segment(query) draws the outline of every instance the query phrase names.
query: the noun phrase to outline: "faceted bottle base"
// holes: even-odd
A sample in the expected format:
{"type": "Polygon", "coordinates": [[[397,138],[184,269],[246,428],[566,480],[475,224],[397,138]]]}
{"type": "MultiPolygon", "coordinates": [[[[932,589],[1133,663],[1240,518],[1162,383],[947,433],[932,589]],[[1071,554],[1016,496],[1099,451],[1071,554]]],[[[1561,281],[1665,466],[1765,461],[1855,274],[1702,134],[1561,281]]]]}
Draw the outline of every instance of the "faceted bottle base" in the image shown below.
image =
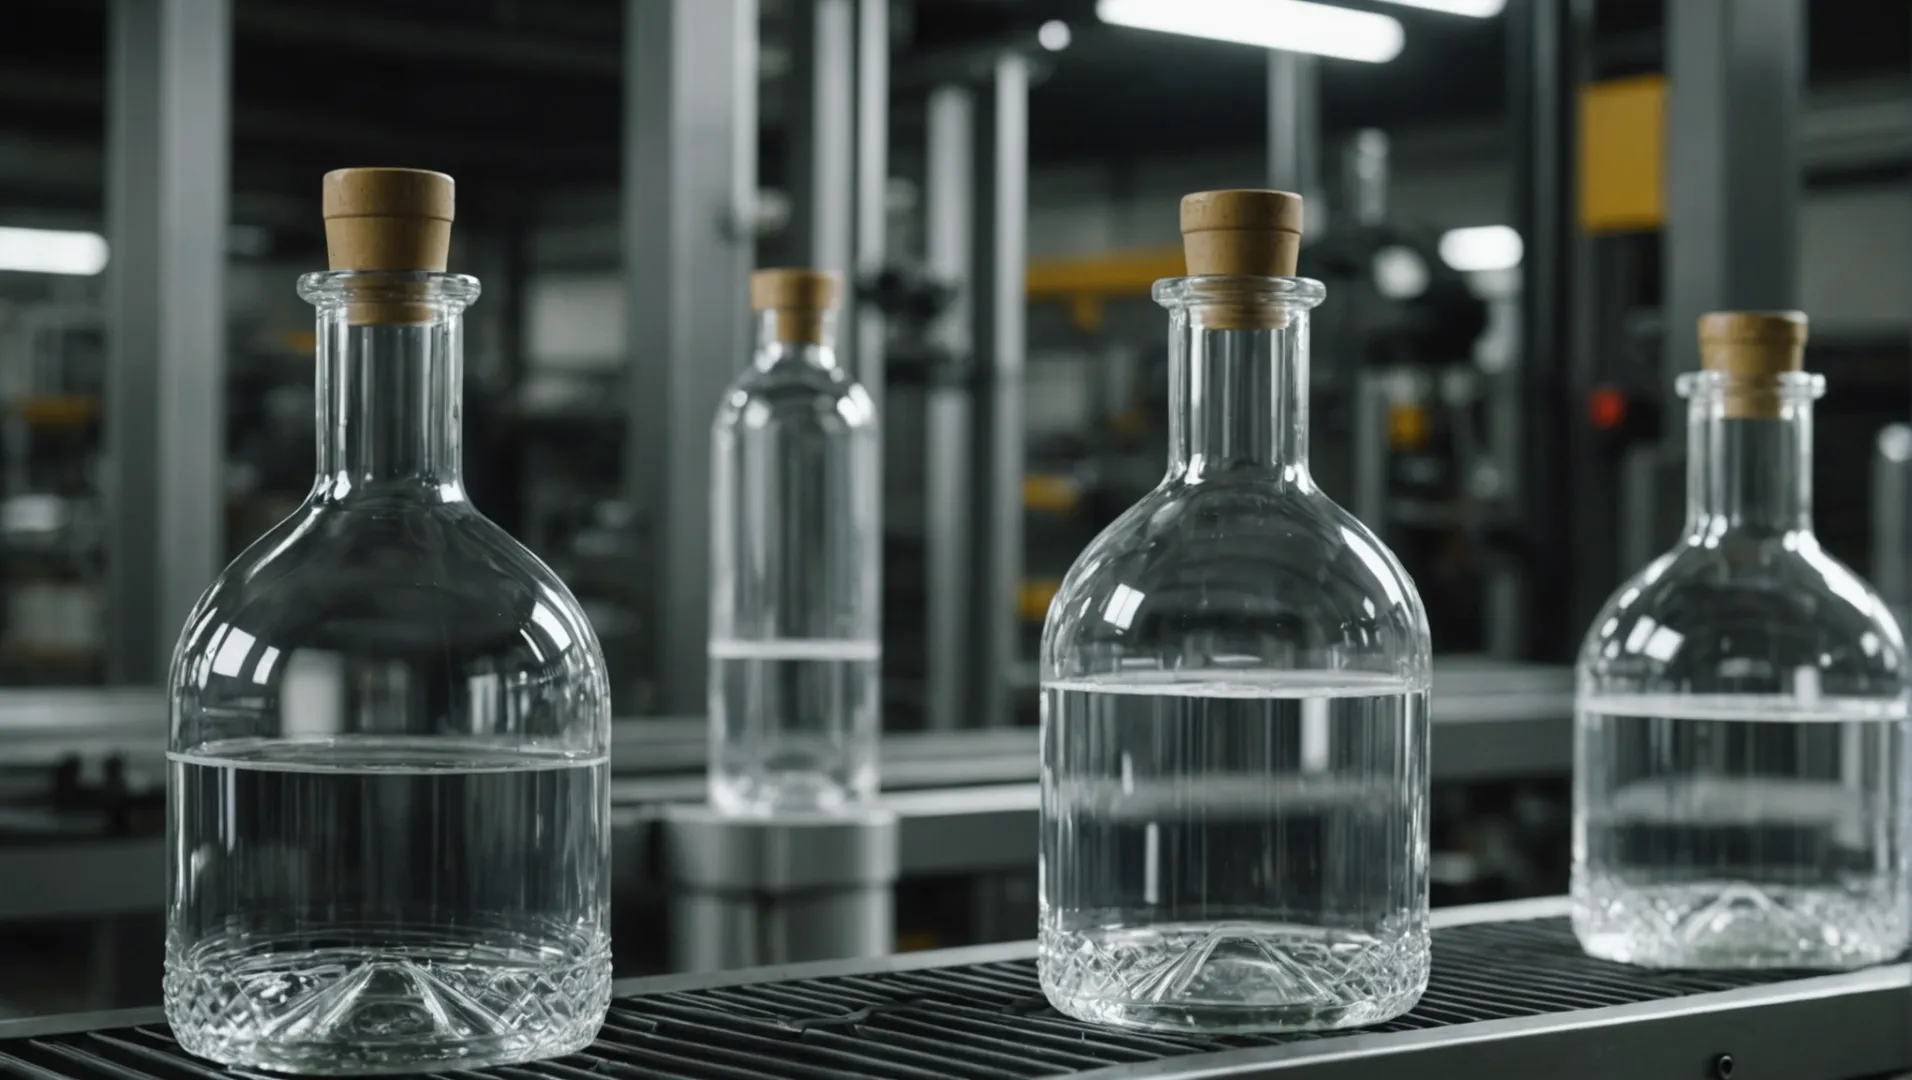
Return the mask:
{"type": "Polygon", "coordinates": [[[565,1055],[589,1045],[601,1024],[611,995],[609,952],[585,959],[458,946],[407,945],[403,950],[329,948],[244,955],[200,948],[192,958],[169,954],[165,978],[166,1012],[175,1036],[186,1051],[223,1064],[313,1075],[385,1074],[487,1067],[565,1055]]]}
{"type": "Polygon", "coordinates": [[[1575,882],[1573,917],[1574,931],[1586,953],[1597,958],[1655,968],[1849,969],[1889,961],[1902,954],[1907,945],[1909,912],[1906,897],[1891,888],[1870,896],[1832,887],[1813,888],[1766,886],[1721,882],[1634,887],[1601,878],[1589,883],[1575,882]]]}
{"type": "Polygon", "coordinates": [[[1044,930],[1040,943],[1041,980],[1045,996],[1059,1010],[1080,1020],[1141,1029],[1226,1034],[1336,1029],[1383,1022],[1409,1011],[1424,992],[1429,974],[1429,942],[1425,932],[1388,938],[1274,923],[1231,922],[1170,924],[1070,932],[1044,930]]]}

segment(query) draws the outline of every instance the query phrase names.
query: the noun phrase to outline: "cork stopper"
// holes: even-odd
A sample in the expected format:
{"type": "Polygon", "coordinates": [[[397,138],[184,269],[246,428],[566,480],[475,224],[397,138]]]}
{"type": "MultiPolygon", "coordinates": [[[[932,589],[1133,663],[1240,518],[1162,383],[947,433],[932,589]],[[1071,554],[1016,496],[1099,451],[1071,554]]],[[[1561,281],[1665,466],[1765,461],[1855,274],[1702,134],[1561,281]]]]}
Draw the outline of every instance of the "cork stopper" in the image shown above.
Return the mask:
{"type": "MultiPolygon", "coordinates": [[[[337,271],[446,271],[454,210],[454,180],[445,174],[424,170],[400,168],[347,168],[326,173],[322,187],[322,205],[330,269],[337,271]]],[[[380,300],[347,303],[347,320],[354,324],[411,323],[430,322],[434,315],[430,304],[380,300]]]]}
{"type": "Polygon", "coordinates": [[[824,344],[826,316],[837,308],[840,300],[840,282],[836,275],[827,271],[808,268],[777,268],[755,271],[750,278],[751,303],[754,310],[774,312],[776,340],[786,344],[824,344]]]}
{"type": "MultiPolygon", "coordinates": [[[[1297,194],[1271,190],[1225,190],[1190,194],[1182,200],[1179,218],[1189,276],[1262,278],[1295,276],[1302,231],[1303,199],[1297,194]]],[[[1216,329],[1265,329],[1285,325],[1286,315],[1253,298],[1253,289],[1244,287],[1240,304],[1220,300],[1200,306],[1204,325],[1216,329]]]]}
{"type": "Polygon", "coordinates": [[[1743,419],[1775,418],[1780,414],[1782,401],[1780,376],[1802,370],[1803,351],[1808,335],[1808,319],[1803,312],[1787,311],[1779,312],[1713,312],[1699,317],[1698,328],[1702,370],[1724,375],[1724,413],[1728,418],[1743,419]]]}

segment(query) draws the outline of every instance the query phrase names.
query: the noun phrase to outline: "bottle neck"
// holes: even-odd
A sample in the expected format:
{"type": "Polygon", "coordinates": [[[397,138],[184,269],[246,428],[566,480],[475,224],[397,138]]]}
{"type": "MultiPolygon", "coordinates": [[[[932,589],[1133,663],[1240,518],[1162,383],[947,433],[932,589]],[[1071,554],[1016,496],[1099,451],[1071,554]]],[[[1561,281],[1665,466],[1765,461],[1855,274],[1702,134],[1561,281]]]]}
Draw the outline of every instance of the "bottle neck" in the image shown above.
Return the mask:
{"type": "Polygon", "coordinates": [[[320,310],[318,321],[318,477],[315,496],[327,502],[369,496],[422,498],[434,502],[463,502],[460,417],[462,401],[462,312],[451,305],[433,305],[433,310],[412,313],[424,322],[356,322],[346,304],[320,310]]]}
{"type": "Polygon", "coordinates": [[[1173,313],[1170,352],[1170,477],[1197,484],[1223,473],[1246,470],[1273,474],[1283,482],[1312,486],[1308,465],[1308,344],[1306,311],[1289,311],[1279,318],[1281,325],[1250,328],[1215,328],[1205,324],[1199,309],[1181,309],[1173,313]]]}
{"type": "Polygon", "coordinates": [[[1779,405],[1776,415],[1749,416],[1731,415],[1718,391],[1694,393],[1689,415],[1689,487],[1688,534],[1695,541],[1710,542],[1730,534],[1766,537],[1811,532],[1811,401],[1804,396],[1790,396],[1779,405]]]}
{"type": "Polygon", "coordinates": [[[765,370],[782,364],[795,364],[825,369],[835,369],[840,365],[834,350],[834,313],[826,312],[798,316],[773,310],[758,311],[757,343],[754,355],[755,366],[765,370]]]}

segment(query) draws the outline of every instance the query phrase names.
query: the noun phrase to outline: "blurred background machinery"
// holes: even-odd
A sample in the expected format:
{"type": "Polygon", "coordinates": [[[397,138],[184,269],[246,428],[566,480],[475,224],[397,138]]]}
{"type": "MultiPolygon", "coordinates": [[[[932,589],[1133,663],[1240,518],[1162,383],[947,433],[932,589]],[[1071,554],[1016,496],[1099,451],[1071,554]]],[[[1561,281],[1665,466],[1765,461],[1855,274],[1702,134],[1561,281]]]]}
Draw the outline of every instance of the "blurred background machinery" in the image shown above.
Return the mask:
{"type": "Polygon", "coordinates": [[[671,967],[656,930],[675,898],[664,808],[701,797],[707,422],[747,328],[744,271],[799,262],[840,270],[854,285],[843,351],[886,419],[885,786],[896,821],[895,947],[1022,939],[1033,931],[1036,644],[1049,597],[1079,548],[1162,475],[1165,333],[1149,284],[1181,273],[1174,200],[1196,188],[1278,185],[1311,201],[1303,272],[1326,281],[1312,382],[1314,470],[1324,489],[1381,532],[1421,585],[1435,625],[1435,902],[1531,897],[1564,889],[1572,648],[1610,585],[1676,529],[1681,410],[1670,376],[1692,366],[1691,315],[1710,306],[1801,306],[1813,314],[1813,365],[1830,379],[1818,441],[1819,533],[1830,548],[1911,605],[1912,295],[1912,148],[1902,116],[1912,85],[1912,26],[1894,9],[1851,0],[1516,0],[1485,19],[1351,0],[1400,19],[1409,45],[1392,63],[1358,64],[1103,26],[1086,0],[11,0],[0,42],[0,822],[0,1010],[43,1011],[153,1002],[162,888],[164,675],[173,635],[208,576],[304,497],[312,460],[312,328],[291,282],[321,262],[316,179],[336,165],[403,162],[453,172],[463,194],[455,264],[485,282],[470,318],[464,427],[472,498],[560,572],[588,606],[616,677],[619,973],[671,967]]]}

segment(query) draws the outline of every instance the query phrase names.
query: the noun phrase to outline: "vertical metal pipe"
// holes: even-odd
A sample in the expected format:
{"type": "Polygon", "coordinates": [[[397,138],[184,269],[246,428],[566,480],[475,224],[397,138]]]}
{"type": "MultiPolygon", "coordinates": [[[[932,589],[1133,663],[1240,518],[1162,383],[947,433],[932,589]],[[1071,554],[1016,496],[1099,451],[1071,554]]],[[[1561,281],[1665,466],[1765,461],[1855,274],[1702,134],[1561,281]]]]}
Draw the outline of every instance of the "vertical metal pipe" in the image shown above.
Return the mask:
{"type": "Polygon", "coordinates": [[[1025,348],[1029,67],[1025,57],[1008,53],[996,61],[977,153],[979,210],[977,281],[973,302],[980,391],[975,415],[974,484],[978,504],[973,520],[977,538],[973,616],[976,666],[972,680],[972,722],[978,726],[1004,726],[1014,721],[1010,678],[1016,661],[1020,626],[1017,600],[1022,572],[1023,538],[1022,489],[1024,466],[1023,393],[1025,348]]]}
{"type": "Polygon", "coordinates": [[[967,369],[973,346],[970,325],[973,266],[975,95],[969,88],[951,85],[936,88],[928,99],[925,189],[927,271],[937,280],[953,284],[958,292],[949,309],[932,328],[932,344],[960,362],[948,378],[932,379],[926,391],[924,444],[925,464],[926,659],[927,723],[931,729],[948,730],[964,726],[974,667],[971,632],[971,483],[972,392],[969,384],[954,376],[967,369]]]}
{"type": "MultiPolygon", "coordinates": [[[[858,282],[868,281],[882,270],[887,252],[887,227],[890,32],[889,27],[889,0],[858,0],[857,25],[855,240],[853,275],[858,282]]],[[[885,416],[884,403],[886,383],[884,343],[886,323],[881,312],[872,305],[857,302],[853,310],[855,373],[876,406],[879,419],[885,416]]]]}
{"type": "Polygon", "coordinates": [[[110,9],[107,192],[109,350],[106,414],[108,537],[108,679],[119,684],[163,682],[179,627],[223,561],[223,452],[226,234],[228,226],[231,11],[228,0],[117,0],[110,9]]]}
{"type": "Polygon", "coordinates": [[[1268,177],[1271,188],[1296,192],[1310,201],[1319,195],[1319,139],[1318,68],[1314,56],[1283,50],[1268,51],[1269,160],[1268,177]]]}
{"type": "Polygon", "coordinates": [[[792,103],[790,128],[792,209],[790,237],[798,261],[848,277],[853,269],[854,202],[857,176],[857,56],[855,0],[799,0],[794,6],[796,32],[792,52],[792,103]]]}
{"type": "Polygon", "coordinates": [[[1570,442],[1578,428],[1573,371],[1575,346],[1573,283],[1576,244],[1574,160],[1580,74],[1570,0],[1521,0],[1508,11],[1511,145],[1525,149],[1516,162],[1516,221],[1524,242],[1518,372],[1524,426],[1520,473],[1514,480],[1523,532],[1528,660],[1567,660],[1583,626],[1572,604],[1570,557],[1573,471],[1570,442]]]}
{"type": "Polygon", "coordinates": [[[752,349],[745,282],[754,262],[757,0],[627,0],[623,213],[627,338],[630,355],[625,487],[649,526],[653,563],[648,611],[659,697],[649,707],[678,715],[701,713],[705,703],[709,563],[710,423],[723,391],[752,349]]]}

